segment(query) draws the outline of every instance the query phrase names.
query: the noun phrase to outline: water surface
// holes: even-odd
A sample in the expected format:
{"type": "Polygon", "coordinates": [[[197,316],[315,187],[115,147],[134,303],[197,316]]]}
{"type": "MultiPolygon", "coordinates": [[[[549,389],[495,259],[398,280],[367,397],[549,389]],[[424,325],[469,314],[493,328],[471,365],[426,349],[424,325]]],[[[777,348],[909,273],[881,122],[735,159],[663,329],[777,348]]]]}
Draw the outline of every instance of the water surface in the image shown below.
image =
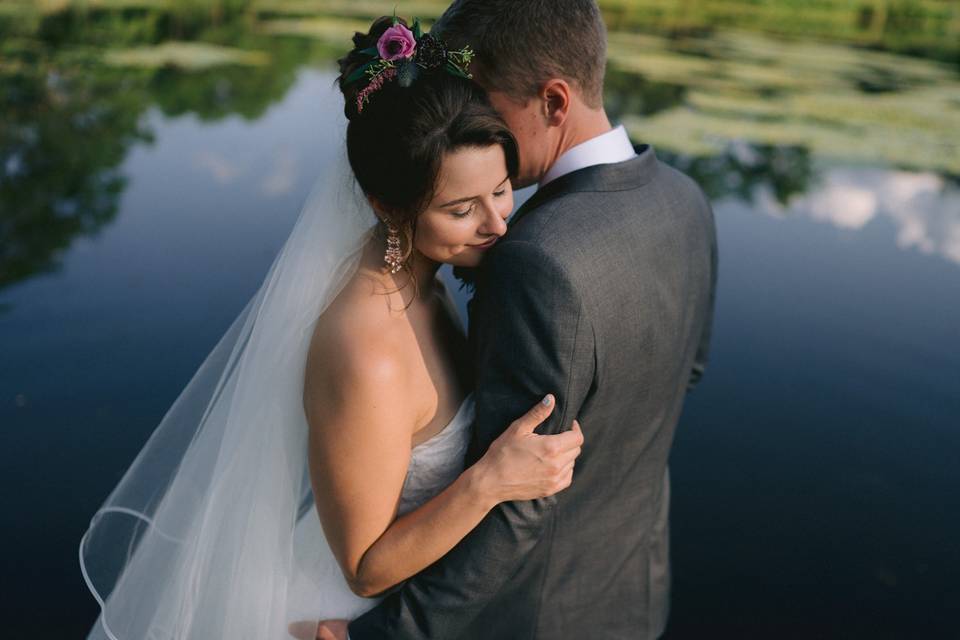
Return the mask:
{"type": "MultiPolygon", "coordinates": [[[[674,600],[670,637],[879,638],[950,637],[960,569],[958,498],[960,470],[960,185],[941,157],[904,163],[885,158],[844,157],[818,142],[722,135],[711,115],[697,137],[655,129],[656,115],[694,109],[691,92],[720,90],[635,76],[633,88],[612,81],[611,99],[639,143],[652,139],[661,158],[696,176],[713,199],[719,231],[721,271],[711,364],[703,381],[688,399],[672,457],[674,600]]],[[[4,148],[4,184],[19,183],[0,203],[9,241],[0,294],[0,471],[4,493],[4,574],[17,588],[6,593],[8,636],[82,637],[97,614],[77,569],[76,545],[90,518],[216,341],[257,288],[292,225],[315,176],[324,170],[322,149],[343,142],[329,66],[288,71],[281,81],[265,72],[208,73],[167,70],[88,102],[70,77],[44,76],[43,85],[60,82],[89,138],[76,137],[37,111],[24,111],[17,139],[4,148]],[[43,178],[39,160],[62,168],[62,185],[43,178]],[[25,154],[34,140],[64,141],[37,157],[25,154]]]]}

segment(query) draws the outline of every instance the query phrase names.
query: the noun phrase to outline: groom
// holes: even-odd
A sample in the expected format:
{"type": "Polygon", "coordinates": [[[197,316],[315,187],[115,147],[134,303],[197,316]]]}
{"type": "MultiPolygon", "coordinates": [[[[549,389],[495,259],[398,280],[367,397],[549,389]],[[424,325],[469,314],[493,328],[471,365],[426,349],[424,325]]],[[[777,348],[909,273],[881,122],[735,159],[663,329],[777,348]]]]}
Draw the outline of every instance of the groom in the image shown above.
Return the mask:
{"type": "Polygon", "coordinates": [[[476,350],[477,408],[474,443],[467,463],[473,463],[508,424],[544,394],[555,393],[557,408],[538,432],[557,432],[578,417],[586,437],[570,488],[546,499],[501,504],[446,556],[410,580],[348,626],[350,639],[472,639],[483,640],[584,638],[655,639],[663,633],[668,616],[670,580],[668,544],[669,481],[666,463],[686,390],[702,372],[709,337],[716,272],[716,245],[712,211],[700,189],[686,176],[659,162],[649,144],[634,149],[622,127],[612,128],[602,105],[607,36],[595,0],[456,0],[433,29],[453,49],[469,43],[478,54],[472,71],[518,139],[521,159],[517,188],[538,183],[539,190],[513,217],[509,232],[489,253],[477,274],[477,288],[470,315],[470,338],[476,350]]]}

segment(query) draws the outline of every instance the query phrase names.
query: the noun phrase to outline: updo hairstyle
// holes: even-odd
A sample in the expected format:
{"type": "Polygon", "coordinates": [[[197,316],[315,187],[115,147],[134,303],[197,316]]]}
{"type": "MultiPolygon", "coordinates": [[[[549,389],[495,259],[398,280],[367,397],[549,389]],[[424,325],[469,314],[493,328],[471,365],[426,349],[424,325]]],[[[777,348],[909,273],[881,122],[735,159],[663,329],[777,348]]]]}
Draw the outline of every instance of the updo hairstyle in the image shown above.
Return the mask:
{"type": "Polygon", "coordinates": [[[359,52],[376,46],[382,34],[393,25],[394,17],[385,16],[375,21],[368,34],[356,33],[353,38],[354,49],[339,61],[340,75],[337,81],[345,99],[345,114],[348,119],[346,141],[349,161],[358,183],[366,195],[375,199],[384,210],[377,213],[400,230],[405,264],[412,250],[417,216],[424,211],[434,197],[443,158],[447,154],[463,148],[483,148],[499,144],[503,148],[510,177],[514,177],[518,169],[518,154],[516,141],[481,89],[471,81],[454,75],[443,69],[423,70],[410,87],[402,87],[395,79],[388,81],[370,97],[360,113],[357,108],[357,95],[367,83],[365,79],[347,85],[346,79],[371,58],[359,52]]]}

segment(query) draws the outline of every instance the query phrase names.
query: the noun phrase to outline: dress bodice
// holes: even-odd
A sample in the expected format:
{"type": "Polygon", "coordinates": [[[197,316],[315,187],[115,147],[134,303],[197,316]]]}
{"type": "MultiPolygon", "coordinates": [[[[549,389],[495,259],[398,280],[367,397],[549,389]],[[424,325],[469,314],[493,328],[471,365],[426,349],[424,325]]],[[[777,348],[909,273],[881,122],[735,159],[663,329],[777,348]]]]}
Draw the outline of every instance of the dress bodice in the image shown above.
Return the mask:
{"type": "Polygon", "coordinates": [[[464,470],[464,458],[469,443],[470,429],[474,416],[474,403],[473,394],[469,393],[464,399],[454,417],[439,433],[412,449],[410,460],[398,507],[398,514],[402,515],[418,507],[436,495],[455,480],[464,470]]]}

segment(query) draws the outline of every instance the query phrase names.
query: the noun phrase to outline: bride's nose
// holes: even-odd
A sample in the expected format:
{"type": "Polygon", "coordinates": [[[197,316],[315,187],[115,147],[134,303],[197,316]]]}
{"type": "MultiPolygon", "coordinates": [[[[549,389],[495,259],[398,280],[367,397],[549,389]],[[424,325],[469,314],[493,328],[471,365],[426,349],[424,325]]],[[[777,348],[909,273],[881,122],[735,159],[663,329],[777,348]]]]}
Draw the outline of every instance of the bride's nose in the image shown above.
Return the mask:
{"type": "Polygon", "coordinates": [[[506,219],[509,215],[509,210],[505,216],[499,211],[497,207],[489,205],[485,207],[485,215],[482,223],[478,229],[478,232],[483,235],[495,235],[500,236],[504,235],[507,229],[506,219]]]}

